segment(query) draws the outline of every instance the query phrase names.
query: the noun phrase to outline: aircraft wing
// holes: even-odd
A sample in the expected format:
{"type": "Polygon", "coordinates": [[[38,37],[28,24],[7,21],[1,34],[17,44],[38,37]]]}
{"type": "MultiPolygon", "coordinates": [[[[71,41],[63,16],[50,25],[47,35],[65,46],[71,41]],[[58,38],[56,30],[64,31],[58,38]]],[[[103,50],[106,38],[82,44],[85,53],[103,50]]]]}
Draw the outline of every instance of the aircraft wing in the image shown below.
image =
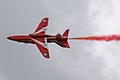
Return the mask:
{"type": "Polygon", "coordinates": [[[48,26],[48,22],[49,18],[44,18],[40,23],[37,28],[33,34],[35,35],[36,34],[44,34],[47,29],[46,26],[48,26]]]}
{"type": "MultiPolygon", "coordinates": [[[[38,48],[39,50],[45,58],[50,58],[49,53],[47,46],[47,39],[45,38],[40,38],[30,37],[34,42],[38,48]]],[[[48,18],[44,18],[40,23],[36,30],[35,31],[32,35],[36,35],[39,34],[44,35],[46,33],[47,27],[46,27],[48,24],[48,18]]]]}
{"type": "Polygon", "coordinates": [[[47,44],[44,40],[43,42],[43,39],[33,38],[31,38],[34,42],[38,48],[39,50],[45,58],[50,58],[49,53],[47,46],[47,44]]]}

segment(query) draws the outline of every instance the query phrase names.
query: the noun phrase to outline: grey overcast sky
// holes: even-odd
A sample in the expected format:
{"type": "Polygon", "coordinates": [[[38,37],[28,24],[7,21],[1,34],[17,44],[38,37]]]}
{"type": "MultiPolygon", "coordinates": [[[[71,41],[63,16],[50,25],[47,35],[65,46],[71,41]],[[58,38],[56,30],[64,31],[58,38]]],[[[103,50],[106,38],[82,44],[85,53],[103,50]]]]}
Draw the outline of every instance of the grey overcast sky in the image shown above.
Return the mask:
{"type": "Polygon", "coordinates": [[[86,36],[91,35],[120,34],[120,0],[58,0],[4,0],[0,0],[0,80],[120,80],[120,41],[115,42],[115,41],[110,42],[84,41],[69,41],[71,48],[69,49],[64,49],[55,44],[48,44],[49,49],[51,57],[52,58],[48,60],[43,57],[35,45],[19,43],[7,40],[6,37],[11,35],[20,34],[25,34],[32,33],[37,27],[39,23],[44,17],[50,17],[47,33],[50,34],[57,34],[58,32],[63,33],[69,27],[70,31],[69,37],[86,36]]]}

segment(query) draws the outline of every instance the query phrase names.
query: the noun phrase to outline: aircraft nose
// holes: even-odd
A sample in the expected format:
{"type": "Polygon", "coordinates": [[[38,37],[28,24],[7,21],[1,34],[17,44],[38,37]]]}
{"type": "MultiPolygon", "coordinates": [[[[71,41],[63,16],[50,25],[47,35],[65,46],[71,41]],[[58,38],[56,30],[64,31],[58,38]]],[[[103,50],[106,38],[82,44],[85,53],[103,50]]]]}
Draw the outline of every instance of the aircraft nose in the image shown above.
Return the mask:
{"type": "Polygon", "coordinates": [[[12,37],[8,36],[7,39],[11,40],[11,38],[12,37]]]}
{"type": "Polygon", "coordinates": [[[12,40],[14,40],[14,37],[12,36],[8,36],[7,39],[12,40]]]}

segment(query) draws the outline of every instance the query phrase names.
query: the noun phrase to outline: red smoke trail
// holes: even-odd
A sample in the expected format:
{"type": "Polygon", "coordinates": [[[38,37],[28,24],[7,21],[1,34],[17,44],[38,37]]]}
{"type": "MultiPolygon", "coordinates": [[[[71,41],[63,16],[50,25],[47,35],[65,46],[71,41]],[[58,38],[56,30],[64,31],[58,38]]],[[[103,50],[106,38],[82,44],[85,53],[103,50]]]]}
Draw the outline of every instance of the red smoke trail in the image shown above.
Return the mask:
{"type": "Polygon", "coordinates": [[[101,41],[105,41],[109,42],[110,41],[120,41],[120,35],[107,35],[105,36],[91,36],[83,37],[71,38],[68,39],[72,40],[94,40],[101,41]]]}

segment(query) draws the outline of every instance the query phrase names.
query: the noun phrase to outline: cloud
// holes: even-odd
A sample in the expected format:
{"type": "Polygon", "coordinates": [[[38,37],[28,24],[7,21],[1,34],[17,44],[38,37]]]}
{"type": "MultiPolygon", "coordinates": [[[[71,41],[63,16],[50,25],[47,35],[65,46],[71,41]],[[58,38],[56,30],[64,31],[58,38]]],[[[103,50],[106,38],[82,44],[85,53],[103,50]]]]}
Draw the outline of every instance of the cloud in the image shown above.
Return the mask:
{"type": "MultiPolygon", "coordinates": [[[[90,13],[92,17],[93,17],[95,18],[91,21],[93,21],[93,25],[96,26],[96,31],[93,33],[96,34],[102,35],[105,34],[103,35],[107,34],[105,35],[112,34],[120,34],[119,31],[120,33],[120,26],[119,28],[120,24],[119,25],[120,17],[120,9],[119,11],[120,5],[119,6],[120,2],[120,1],[116,0],[106,0],[102,1],[104,0],[99,1],[95,0],[91,0],[90,9],[90,13]]],[[[98,54],[97,57],[102,56],[103,58],[104,63],[103,64],[103,69],[102,69],[105,76],[105,80],[119,80],[120,72],[120,68],[119,70],[120,64],[119,66],[120,62],[120,56],[119,51],[120,53],[119,47],[120,47],[118,43],[120,42],[110,42],[108,43],[95,43],[93,47],[95,49],[95,53],[98,54]]]]}
{"type": "MultiPolygon", "coordinates": [[[[41,55],[36,47],[32,45],[26,45],[19,43],[11,42],[7,40],[2,40],[1,38],[0,43],[3,46],[0,46],[0,59],[1,67],[0,67],[2,79],[3,78],[5,77],[5,80],[25,80],[27,79],[32,80],[34,79],[39,80],[39,79],[46,80],[74,80],[119,80],[120,72],[119,67],[120,59],[119,51],[120,53],[119,46],[119,42],[112,42],[106,43],[107,42],[88,41],[69,41],[71,48],[69,49],[64,49],[55,44],[48,44],[49,47],[51,58],[52,59],[48,60],[44,59],[42,55],[41,55]]],[[[95,0],[69,0],[59,1],[51,0],[53,1],[47,0],[36,0],[32,1],[26,0],[16,1],[14,0],[10,1],[6,0],[2,0],[0,3],[0,7],[1,13],[0,17],[1,26],[0,33],[2,33],[1,36],[5,36],[17,34],[32,33],[38,25],[42,18],[46,17],[46,16],[50,18],[48,29],[47,33],[54,34],[58,33],[58,32],[62,33],[66,30],[64,29],[70,28],[70,32],[69,37],[73,37],[90,35],[119,34],[119,17],[120,9],[119,11],[120,4],[119,6],[120,2],[119,0],[99,0],[101,1],[95,0]]]]}

